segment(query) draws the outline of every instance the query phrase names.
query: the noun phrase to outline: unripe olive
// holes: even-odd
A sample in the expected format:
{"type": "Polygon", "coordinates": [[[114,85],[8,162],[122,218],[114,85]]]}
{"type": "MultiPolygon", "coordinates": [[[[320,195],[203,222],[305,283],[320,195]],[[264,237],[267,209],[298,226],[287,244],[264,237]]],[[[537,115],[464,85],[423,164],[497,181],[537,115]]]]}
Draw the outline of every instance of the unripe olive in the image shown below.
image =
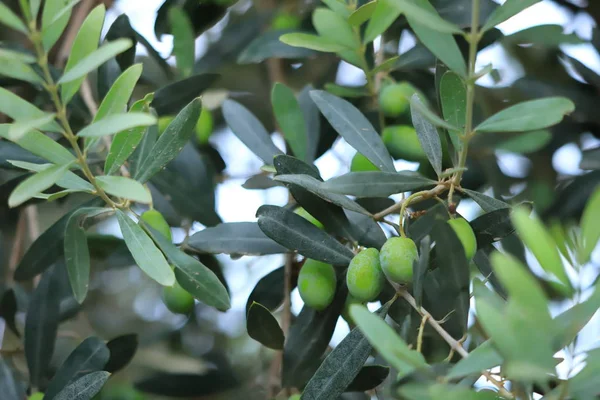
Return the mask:
{"type": "Polygon", "coordinates": [[[293,14],[283,11],[279,11],[271,21],[271,30],[287,30],[296,29],[300,27],[301,21],[299,17],[293,14]]]}
{"type": "Polygon", "coordinates": [[[320,229],[324,228],[323,224],[318,220],[315,218],[302,207],[297,207],[294,211],[296,214],[304,218],[320,229]]]}
{"type": "Polygon", "coordinates": [[[350,294],[348,294],[345,302],[344,307],[341,313],[342,318],[348,323],[351,327],[355,325],[355,323],[349,312],[350,306],[354,304],[361,304],[363,303],[350,294]]]}
{"type": "Polygon", "coordinates": [[[151,209],[141,214],[141,219],[152,228],[160,233],[170,241],[172,241],[172,234],[170,228],[168,224],[161,213],[155,209],[151,209]]]}
{"type": "Polygon", "coordinates": [[[413,276],[413,262],[418,259],[418,255],[417,248],[413,240],[409,238],[397,237],[392,237],[382,246],[379,257],[382,270],[390,281],[401,284],[411,283],[413,276]]]}
{"type": "Polygon", "coordinates": [[[213,118],[211,112],[206,108],[202,108],[200,116],[197,122],[195,130],[198,143],[203,144],[208,143],[209,138],[213,131],[213,118]]]}
{"type": "Polygon", "coordinates": [[[352,259],[348,268],[346,279],[347,286],[350,294],[360,302],[365,302],[374,300],[380,293],[383,288],[385,277],[381,268],[379,258],[379,251],[374,248],[369,248],[362,251],[352,259]]]}
{"type": "Polygon", "coordinates": [[[306,305],[319,311],[324,309],[331,304],[335,294],[336,284],[336,275],[333,266],[325,263],[310,259],[307,259],[301,269],[298,278],[298,287],[300,295],[306,305]]]}
{"type": "Polygon", "coordinates": [[[351,172],[372,171],[379,171],[379,168],[375,165],[366,157],[360,153],[356,153],[351,162],[351,172]]]}
{"type": "Polygon", "coordinates": [[[166,306],[171,312],[181,314],[189,314],[193,310],[194,306],[194,299],[192,295],[183,288],[177,282],[171,287],[163,287],[163,301],[166,306]]]}
{"type": "Polygon", "coordinates": [[[417,162],[427,161],[427,158],[419,141],[416,131],[412,126],[406,125],[396,125],[387,127],[383,130],[382,137],[383,141],[393,158],[417,162]]]}
{"type": "Polygon", "coordinates": [[[160,136],[166,129],[169,125],[174,119],[174,116],[163,116],[158,119],[158,132],[160,136]]]}
{"type": "Polygon", "coordinates": [[[28,400],[43,400],[44,396],[44,393],[42,392],[37,392],[29,396],[28,400]]]}
{"type": "Polygon", "coordinates": [[[396,84],[391,84],[386,86],[381,90],[379,98],[379,104],[381,109],[386,116],[392,117],[396,117],[402,114],[408,110],[410,105],[410,100],[412,96],[416,91],[416,88],[407,82],[403,82],[396,84]]]}
{"type": "Polygon", "coordinates": [[[287,399],[290,400],[301,400],[301,395],[299,394],[295,394],[291,396],[287,399]]]}
{"type": "Polygon", "coordinates": [[[475,235],[469,223],[463,218],[456,218],[448,221],[448,223],[452,228],[460,240],[463,246],[467,260],[471,260],[475,253],[477,249],[477,243],[475,235]]]}

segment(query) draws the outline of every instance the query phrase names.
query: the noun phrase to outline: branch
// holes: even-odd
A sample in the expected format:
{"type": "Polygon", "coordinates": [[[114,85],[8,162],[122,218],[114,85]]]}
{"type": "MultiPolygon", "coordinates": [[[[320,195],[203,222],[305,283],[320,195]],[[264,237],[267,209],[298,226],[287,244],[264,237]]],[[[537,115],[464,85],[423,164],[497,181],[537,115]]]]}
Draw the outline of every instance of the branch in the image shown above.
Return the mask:
{"type": "MultiPolygon", "coordinates": [[[[447,183],[440,183],[435,187],[427,191],[423,191],[420,196],[411,199],[410,202],[411,204],[415,203],[434,197],[438,196],[444,193],[447,189],[447,183]]],[[[380,212],[373,215],[373,219],[377,221],[382,220],[386,216],[402,209],[404,203],[407,199],[400,201],[397,203],[380,212]]]]}

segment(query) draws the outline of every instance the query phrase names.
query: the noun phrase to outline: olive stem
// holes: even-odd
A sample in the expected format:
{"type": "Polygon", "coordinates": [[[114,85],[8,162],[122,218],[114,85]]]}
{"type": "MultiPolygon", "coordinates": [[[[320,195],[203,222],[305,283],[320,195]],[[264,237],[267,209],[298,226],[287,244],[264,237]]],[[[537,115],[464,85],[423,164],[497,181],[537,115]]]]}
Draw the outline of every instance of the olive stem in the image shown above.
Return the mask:
{"type": "MultiPolygon", "coordinates": [[[[429,198],[441,195],[443,193],[447,190],[447,183],[440,183],[435,187],[429,190],[419,192],[420,196],[418,199],[412,199],[410,203],[416,203],[429,198]]],[[[393,205],[373,215],[373,219],[377,221],[381,220],[386,216],[402,209],[403,204],[409,200],[411,196],[405,199],[400,201],[393,205]]]]}
{"type": "Polygon", "coordinates": [[[417,345],[416,349],[420,354],[422,351],[422,345],[423,339],[424,329],[429,318],[428,314],[422,318],[421,325],[420,323],[417,339],[417,345]]]}

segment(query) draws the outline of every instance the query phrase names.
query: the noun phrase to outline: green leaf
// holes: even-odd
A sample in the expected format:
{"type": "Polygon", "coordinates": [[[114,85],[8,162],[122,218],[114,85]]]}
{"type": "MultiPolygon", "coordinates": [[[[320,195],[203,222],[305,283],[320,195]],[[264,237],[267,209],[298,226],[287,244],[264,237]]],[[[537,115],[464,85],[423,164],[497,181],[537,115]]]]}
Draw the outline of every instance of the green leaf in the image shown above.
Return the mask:
{"type": "Polygon", "coordinates": [[[354,98],[360,98],[369,96],[368,90],[365,86],[351,87],[347,86],[343,86],[332,83],[325,83],[325,90],[334,95],[339,97],[354,98]]]}
{"type": "Polygon", "coordinates": [[[33,130],[39,129],[44,126],[51,124],[54,120],[56,114],[46,114],[43,116],[38,118],[26,120],[22,120],[12,123],[8,131],[9,140],[14,142],[18,142],[25,134],[33,130]]]}
{"type": "MultiPolygon", "coordinates": [[[[578,45],[585,44],[588,42],[582,39],[575,33],[565,33],[562,25],[556,24],[546,24],[531,27],[511,34],[502,38],[502,42],[514,46],[534,44],[548,48],[559,48],[562,44],[569,44],[578,45]]],[[[585,73],[591,73],[595,75],[595,73],[575,59],[567,56],[567,59],[574,64],[575,69],[583,75],[584,79],[589,80],[585,73]],[[582,72],[579,68],[583,68],[586,72],[582,72]]]]}
{"type": "MultiPolygon", "coordinates": [[[[351,384],[359,374],[362,368],[372,351],[372,347],[368,340],[358,328],[354,328],[334,349],[326,358],[308,383],[303,392],[303,396],[315,400],[337,399],[351,384]]],[[[377,315],[385,317],[392,303],[388,303],[378,310],[377,315]]]]}
{"type": "Polygon", "coordinates": [[[482,32],[488,30],[496,26],[505,21],[529,7],[539,2],[541,0],[507,0],[504,4],[496,9],[492,13],[488,18],[486,22],[482,28],[482,32]]]}
{"type": "Polygon", "coordinates": [[[421,353],[410,349],[404,341],[384,320],[368,311],[366,307],[354,304],[350,306],[350,314],[356,324],[371,344],[377,351],[390,365],[398,370],[400,376],[404,376],[420,368],[427,368],[427,364],[421,353]]]}
{"type": "Polygon", "coordinates": [[[32,19],[36,19],[37,21],[37,18],[42,1],[43,0],[29,0],[30,8],[31,16],[32,14],[32,19]]]}
{"type": "Polygon", "coordinates": [[[345,392],[363,392],[372,390],[381,385],[388,378],[390,371],[390,367],[379,365],[367,365],[362,367],[355,378],[346,389],[345,392]]]}
{"type": "Polygon", "coordinates": [[[226,122],[235,135],[252,151],[264,161],[268,165],[272,165],[274,157],[283,153],[273,143],[269,134],[260,121],[246,108],[242,105],[232,100],[228,99],[223,104],[222,108],[223,116],[226,122]]]}
{"type": "Polygon", "coordinates": [[[527,154],[536,152],[544,148],[552,139],[552,133],[546,129],[526,132],[517,135],[496,145],[496,149],[508,151],[521,154],[527,154]]]}
{"type": "Polygon", "coordinates": [[[248,335],[253,339],[265,346],[272,349],[279,350],[283,350],[285,337],[277,321],[267,308],[257,302],[253,302],[247,313],[246,324],[248,335]]]}
{"type": "Polygon", "coordinates": [[[96,179],[97,184],[108,194],[136,202],[147,204],[152,203],[152,197],[148,189],[144,185],[137,181],[123,176],[97,176],[96,179]]]}
{"type": "Polygon", "coordinates": [[[107,372],[114,373],[121,370],[131,362],[137,351],[139,343],[138,334],[125,334],[108,341],[106,344],[110,352],[110,357],[104,368],[107,372]]]}
{"type": "MultiPolygon", "coordinates": [[[[122,113],[126,111],[127,105],[135,87],[141,75],[143,68],[142,64],[135,64],[124,71],[116,80],[102,101],[94,118],[94,121],[98,121],[110,115],[122,113]]],[[[149,100],[145,97],[143,101],[148,103],[151,102],[151,96],[149,100]]],[[[134,111],[141,111],[141,106],[140,109],[134,111]]]]}
{"type": "Polygon", "coordinates": [[[25,323],[24,343],[26,360],[29,372],[29,380],[32,385],[39,387],[46,375],[54,350],[55,343],[59,322],[59,306],[60,298],[57,292],[59,288],[58,283],[57,274],[53,268],[44,273],[29,302],[27,312],[25,323]]]}
{"type": "Polygon", "coordinates": [[[159,116],[169,115],[173,115],[180,112],[183,108],[193,101],[199,96],[219,78],[218,74],[211,73],[195,75],[178,81],[162,87],[156,91],[152,105],[159,116]]]}
{"type": "Polygon", "coordinates": [[[195,36],[192,24],[185,11],[179,7],[169,7],[168,16],[172,30],[173,40],[173,53],[176,58],[176,65],[182,76],[186,77],[191,74],[194,66],[195,58],[195,36]]]}
{"type": "Polygon", "coordinates": [[[432,30],[443,33],[463,34],[462,30],[456,25],[441,18],[435,9],[431,5],[428,0],[390,0],[390,3],[403,13],[412,21],[432,30]]]}
{"type": "Polygon", "coordinates": [[[391,157],[381,138],[371,124],[357,108],[347,101],[328,93],[324,91],[315,90],[310,92],[311,97],[321,112],[338,133],[354,148],[366,157],[382,171],[392,172],[396,171],[391,157]]]}
{"type": "Polygon", "coordinates": [[[3,396],[5,396],[5,400],[21,400],[26,398],[24,391],[20,384],[15,378],[11,369],[0,355],[0,385],[3,389],[3,396]]]}
{"type": "Polygon", "coordinates": [[[23,22],[20,17],[13,13],[11,9],[6,5],[2,2],[0,2],[0,24],[3,24],[11,28],[26,34],[28,34],[28,30],[26,26],[23,22]]]}
{"type": "Polygon", "coordinates": [[[279,40],[285,44],[295,47],[300,47],[322,52],[338,52],[348,50],[348,47],[335,42],[329,39],[312,34],[302,33],[288,33],[280,36],[279,40]]]}
{"type": "Polygon", "coordinates": [[[348,265],[354,255],[350,250],[328,234],[324,232],[302,217],[284,208],[275,206],[263,205],[257,210],[258,223],[259,227],[265,234],[278,243],[291,250],[295,250],[306,257],[327,263],[341,266],[348,265]]]}
{"type": "Polygon", "coordinates": [[[30,199],[35,195],[47,189],[52,186],[68,171],[70,164],[66,164],[64,165],[54,165],[28,178],[19,184],[12,192],[8,200],[9,207],[15,207],[20,205],[30,199]]]}
{"type": "MultiPolygon", "coordinates": [[[[67,75],[83,60],[98,49],[98,45],[106,12],[104,4],[101,4],[93,9],[86,18],[80,28],[74,40],[69,57],[64,70],[64,74],[67,75]]],[[[79,89],[85,78],[83,75],[101,64],[98,64],[70,81],[64,81],[64,75],[58,83],[63,83],[61,87],[61,96],[64,103],[68,103],[74,95],[79,89]]]]}
{"type": "Polygon", "coordinates": [[[560,282],[562,289],[568,293],[572,290],[569,278],[566,273],[557,247],[552,237],[545,226],[538,218],[534,216],[530,218],[529,213],[522,207],[518,207],[512,212],[511,219],[519,236],[524,243],[530,249],[545,271],[560,282]]]}
{"type": "Polygon", "coordinates": [[[110,211],[110,209],[99,208],[95,207],[84,207],[75,211],[69,218],[66,225],[64,235],[64,252],[65,262],[72,291],[77,302],[82,304],[87,294],[89,285],[90,263],[89,249],[85,232],[85,220],[110,211]]]}
{"type": "Polygon", "coordinates": [[[571,100],[563,97],[549,97],[546,98],[528,101],[514,105],[503,110],[490,117],[476,127],[475,130],[481,132],[515,132],[536,130],[548,127],[561,122],[564,116],[574,111],[575,106],[571,100]]]}
{"type": "Polygon", "coordinates": [[[441,141],[437,129],[432,123],[425,119],[423,115],[419,110],[425,108],[425,106],[416,93],[411,100],[411,116],[413,125],[416,131],[419,142],[437,176],[440,177],[442,173],[442,150],[441,141]]]}
{"type": "Polygon", "coordinates": [[[419,190],[435,186],[436,182],[424,177],[416,172],[410,171],[401,171],[396,173],[376,171],[368,171],[364,172],[353,172],[334,178],[322,183],[321,187],[325,190],[335,193],[360,197],[387,197],[391,195],[409,191],[419,190]]]}
{"type": "Polygon", "coordinates": [[[319,111],[317,107],[310,97],[310,93],[313,89],[312,85],[306,85],[300,93],[298,99],[299,104],[306,122],[307,150],[307,162],[310,163],[314,162],[318,149],[318,145],[320,141],[320,132],[321,124],[319,111]]]}
{"type": "Polygon", "coordinates": [[[175,282],[175,275],[161,252],[142,228],[131,220],[127,215],[120,210],[116,210],[117,219],[126,244],[137,264],[147,275],[163,286],[172,286],[175,282]]]}
{"type": "MultiPolygon", "coordinates": [[[[105,161],[104,171],[106,175],[114,174],[127,160],[133,153],[144,137],[148,132],[148,127],[137,127],[117,133],[114,137],[113,141],[105,161]]],[[[152,102],[153,94],[151,93],[135,103],[131,108],[130,112],[138,112],[140,111],[149,112],[149,104],[152,102]]]]}
{"type": "Polygon", "coordinates": [[[429,235],[427,235],[419,242],[419,257],[417,262],[413,262],[413,294],[416,304],[420,306],[422,305],[423,293],[424,280],[429,267],[431,248],[431,239],[429,235]]]}
{"type": "Polygon", "coordinates": [[[346,209],[359,213],[370,216],[371,214],[361,206],[359,204],[343,195],[332,193],[322,187],[322,182],[309,175],[297,174],[299,175],[277,175],[274,180],[286,183],[294,184],[299,186],[322,198],[323,199],[346,209]]]}
{"type": "Polygon", "coordinates": [[[144,227],[147,230],[154,241],[164,253],[175,268],[175,275],[178,283],[187,291],[200,301],[221,311],[225,311],[231,308],[230,298],[226,288],[221,282],[214,272],[209,269],[199,261],[183,252],[157,231],[145,224],[144,227]]]}
{"type": "Polygon", "coordinates": [[[502,364],[503,359],[494,347],[491,341],[487,340],[469,353],[468,357],[462,359],[454,365],[448,374],[446,379],[452,379],[461,378],[466,376],[475,374],[480,375],[482,371],[488,370],[502,364]]]}
{"type": "MultiPolygon", "coordinates": [[[[25,100],[13,93],[2,87],[0,87],[0,113],[5,114],[17,122],[21,121],[41,118],[46,116],[47,114],[25,100]]],[[[42,130],[54,132],[62,132],[62,130],[58,124],[54,121],[42,127],[42,130]]]]}
{"type": "MultiPolygon", "coordinates": [[[[440,32],[440,31],[427,25],[423,25],[421,20],[411,16],[407,16],[408,23],[418,38],[433,54],[453,71],[462,76],[466,76],[466,65],[463,57],[454,38],[451,33],[440,32]]],[[[427,0],[416,0],[419,6],[429,14],[433,14],[437,15],[437,11],[431,6],[427,0]]],[[[392,2],[398,0],[388,0],[392,2]]],[[[406,0],[401,1],[406,2],[406,0]]]]}
{"type": "Polygon", "coordinates": [[[282,83],[276,83],[273,87],[271,95],[271,100],[275,117],[284,137],[289,144],[295,156],[305,161],[309,162],[307,155],[308,140],[306,132],[306,125],[303,113],[293,91],[282,83]]]}
{"type": "Polygon", "coordinates": [[[84,340],[68,357],[63,363],[55,374],[45,391],[44,398],[50,400],[54,399],[61,390],[81,377],[90,373],[103,370],[109,359],[110,353],[104,341],[92,336],[84,340]]]}
{"type": "Polygon", "coordinates": [[[445,121],[428,108],[423,102],[418,94],[414,94],[411,99],[411,114],[414,107],[415,111],[417,111],[427,120],[432,124],[439,127],[444,128],[451,131],[456,131],[459,129],[456,127],[451,125],[445,121]]]}
{"type": "Polygon", "coordinates": [[[348,7],[347,3],[342,2],[338,0],[322,0],[324,4],[326,4],[330,9],[334,11],[339,15],[346,19],[350,16],[351,12],[350,7],[348,7]]]}
{"type": "MultiPolygon", "coordinates": [[[[67,170],[64,175],[55,184],[66,189],[82,191],[86,191],[90,193],[94,192],[94,187],[88,182],[71,172],[67,170]]],[[[53,166],[53,164],[37,164],[19,161],[8,160],[8,162],[17,167],[38,173],[44,171],[53,166]]]]}
{"type": "Polygon", "coordinates": [[[250,307],[254,302],[259,303],[264,306],[267,310],[274,312],[283,303],[284,295],[280,289],[284,284],[284,267],[279,267],[261,278],[256,284],[248,297],[246,304],[246,315],[250,307]]]}
{"type": "Polygon", "coordinates": [[[453,145],[457,152],[460,152],[462,148],[462,141],[459,139],[458,134],[464,132],[466,113],[466,87],[463,81],[456,73],[448,71],[442,77],[440,83],[440,100],[444,119],[452,126],[456,127],[459,130],[447,130],[453,145]]]}
{"type": "Polygon", "coordinates": [[[583,370],[582,370],[575,376],[569,379],[569,395],[578,399],[592,399],[600,393],[600,382],[596,379],[600,371],[600,349],[595,349],[588,352],[585,360],[586,364],[583,370]]]}
{"type": "Polygon", "coordinates": [[[0,51],[0,74],[7,77],[20,80],[31,83],[36,85],[40,85],[44,83],[43,78],[35,72],[31,66],[19,59],[13,56],[16,52],[8,52],[0,51]]]}
{"type": "Polygon", "coordinates": [[[378,4],[378,0],[374,0],[364,4],[354,11],[348,18],[348,23],[353,26],[359,26],[368,21],[376,10],[378,4]]]}
{"type": "Polygon", "coordinates": [[[566,347],[572,342],[593,317],[600,307],[600,290],[597,284],[593,293],[586,301],[577,304],[555,317],[554,322],[557,333],[554,342],[554,349],[557,351],[566,347]]]}
{"type": "Polygon", "coordinates": [[[0,48],[0,58],[7,59],[12,59],[17,60],[23,63],[30,64],[36,63],[37,59],[32,54],[14,50],[5,48],[0,48]]]}
{"type": "Polygon", "coordinates": [[[588,200],[584,209],[581,219],[581,245],[579,251],[579,262],[583,264],[587,263],[589,260],[593,251],[597,245],[600,238],[600,224],[598,223],[600,220],[600,185],[594,191],[588,200]]]}
{"type": "Polygon", "coordinates": [[[74,81],[79,78],[84,76],[98,67],[105,62],[128,49],[133,45],[130,39],[118,39],[111,42],[107,42],[97,49],[77,62],[74,66],[61,77],[58,83],[62,85],[74,81]]]}
{"type": "Polygon", "coordinates": [[[497,199],[472,190],[462,188],[461,191],[463,192],[473,199],[485,212],[489,212],[501,209],[510,208],[510,205],[502,201],[497,199]]]}
{"type": "Polygon", "coordinates": [[[70,19],[71,15],[72,9],[80,0],[45,0],[42,15],[42,41],[44,50],[47,52],[51,49],[62,34],[70,19]]]}
{"type": "Polygon", "coordinates": [[[313,25],[321,38],[322,38],[341,45],[349,49],[357,49],[360,45],[352,28],[346,19],[330,9],[320,7],[315,9],[312,14],[312,19],[313,25]]]}
{"type": "Polygon", "coordinates": [[[256,255],[279,254],[287,252],[287,249],[266,236],[255,222],[237,222],[233,223],[225,223],[194,233],[189,239],[187,245],[198,252],[216,254],[224,253],[237,256],[246,255],[256,255]]]}
{"type": "Polygon", "coordinates": [[[315,52],[309,49],[290,46],[278,40],[283,33],[278,30],[269,30],[264,32],[249,43],[243,51],[239,55],[237,59],[238,64],[260,63],[270,58],[295,59],[301,59],[316,55],[315,52]]]}
{"type": "Polygon", "coordinates": [[[67,386],[57,394],[54,400],[91,400],[98,394],[110,376],[110,373],[105,371],[97,371],[83,376],[67,386]]]}
{"type": "Polygon", "coordinates": [[[391,4],[391,0],[378,0],[375,10],[370,18],[364,33],[363,43],[369,43],[373,41],[390,27],[395,20],[401,15],[401,11],[395,6],[391,4]]]}
{"type": "Polygon", "coordinates": [[[177,156],[195,132],[195,128],[202,109],[201,99],[196,98],[187,105],[173,120],[154,144],[147,157],[141,160],[136,169],[135,179],[142,183],[146,182],[177,156]]]}
{"type": "Polygon", "coordinates": [[[87,126],[78,132],[77,136],[82,137],[98,137],[112,135],[128,129],[143,126],[147,126],[155,124],[157,121],[156,117],[150,114],[138,112],[114,114],[102,119],[87,126]]]}

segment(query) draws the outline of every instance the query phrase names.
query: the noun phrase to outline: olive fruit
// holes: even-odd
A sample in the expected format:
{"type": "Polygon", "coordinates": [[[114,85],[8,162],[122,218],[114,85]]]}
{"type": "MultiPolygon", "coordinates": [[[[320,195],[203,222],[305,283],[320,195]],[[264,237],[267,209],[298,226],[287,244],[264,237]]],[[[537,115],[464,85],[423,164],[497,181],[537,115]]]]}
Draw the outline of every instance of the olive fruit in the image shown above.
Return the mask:
{"type": "Polygon", "coordinates": [[[379,258],[381,267],[384,273],[390,281],[401,284],[411,283],[413,276],[413,262],[418,259],[417,247],[412,239],[403,237],[392,237],[385,242],[380,251],[379,258]]]}
{"type": "Polygon", "coordinates": [[[161,213],[155,209],[151,209],[141,214],[141,219],[152,228],[160,233],[170,241],[172,240],[172,234],[170,228],[168,224],[161,213]]]}
{"type": "Polygon", "coordinates": [[[342,318],[351,326],[355,326],[355,323],[349,312],[350,308],[351,305],[356,304],[362,304],[362,302],[357,299],[350,294],[348,294],[342,311],[341,314],[342,318]]]}
{"type": "Polygon", "coordinates": [[[287,30],[296,29],[300,27],[301,21],[299,17],[293,14],[283,11],[279,11],[271,21],[271,30],[287,30]]]}
{"type": "Polygon", "coordinates": [[[369,248],[360,252],[352,259],[348,268],[346,279],[347,286],[350,294],[360,302],[366,302],[374,300],[380,293],[383,288],[385,277],[380,265],[379,252],[376,248],[369,248]]]}
{"type": "Polygon", "coordinates": [[[295,394],[291,396],[287,399],[290,400],[301,400],[301,395],[299,394],[295,394]]]}
{"type": "Polygon", "coordinates": [[[202,108],[200,116],[198,120],[195,128],[196,136],[198,143],[203,144],[208,143],[209,138],[213,131],[213,118],[211,112],[206,108],[202,108]]]}
{"type": "Polygon", "coordinates": [[[297,207],[294,211],[296,214],[304,218],[320,229],[323,229],[323,225],[320,221],[315,218],[302,207],[297,207]]]}
{"type": "Polygon", "coordinates": [[[37,392],[28,397],[28,400],[43,400],[44,397],[44,393],[42,392],[37,392]]]}
{"type": "Polygon", "coordinates": [[[395,125],[387,127],[383,130],[382,137],[383,141],[391,155],[395,159],[402,159],[417,162],[428,161],[419,141],[416,131],[412,126],[406,125],[395,125]]]}
{"type": "Polygon", "coordinates": [[[173,286],[169,287],[168,286],[163,288],[163,301],[166,306],[171,312],[181,314],[189,314],[193,310],[194,304],[194,299],[192,295],[183,288],[176,282],[173,286]]]}
{"type": "Polygon", "coordinates": [[[299,294],[306,305],[319,311],[324,309],[331,304],[335,294],[336,286],[336,277],[334,269],[331,265],[311,259],[307,259],[299,272],[298,283],[299,294]]]}
{"type": "Polygon", "coordinates": [[[392,117],[396,117],[402,114],[408,110],[410,105],[410,100],[412,96],[416,91],[416,88],[407,82],[403,82],[387,85],[381,90],[379,98],[379,104],[381,109],[386,116],[392,117]]]}
{"type": "Polygon", "coordinates": [[[372,171],[379,171],[379,168],[375,165],[366,157],[360,153],[356,153],[351,162],[351,172],[372,171]]]}
{"type": "Polygon", "coordinates": [[[158,119],[158,132],[160,136],[166,129],[169,125],[174,119],[174,116],[163,116],[158,119]]]}
{"type": "Polygon", "coordinates": [[[469,223],[463,218],[456,218],[448,221],[448,223],[452,228],[460,240],[463,246],[467,260],[471,260],[475,253],[477,249],[477,243],[475,235],[469,223]]]}

